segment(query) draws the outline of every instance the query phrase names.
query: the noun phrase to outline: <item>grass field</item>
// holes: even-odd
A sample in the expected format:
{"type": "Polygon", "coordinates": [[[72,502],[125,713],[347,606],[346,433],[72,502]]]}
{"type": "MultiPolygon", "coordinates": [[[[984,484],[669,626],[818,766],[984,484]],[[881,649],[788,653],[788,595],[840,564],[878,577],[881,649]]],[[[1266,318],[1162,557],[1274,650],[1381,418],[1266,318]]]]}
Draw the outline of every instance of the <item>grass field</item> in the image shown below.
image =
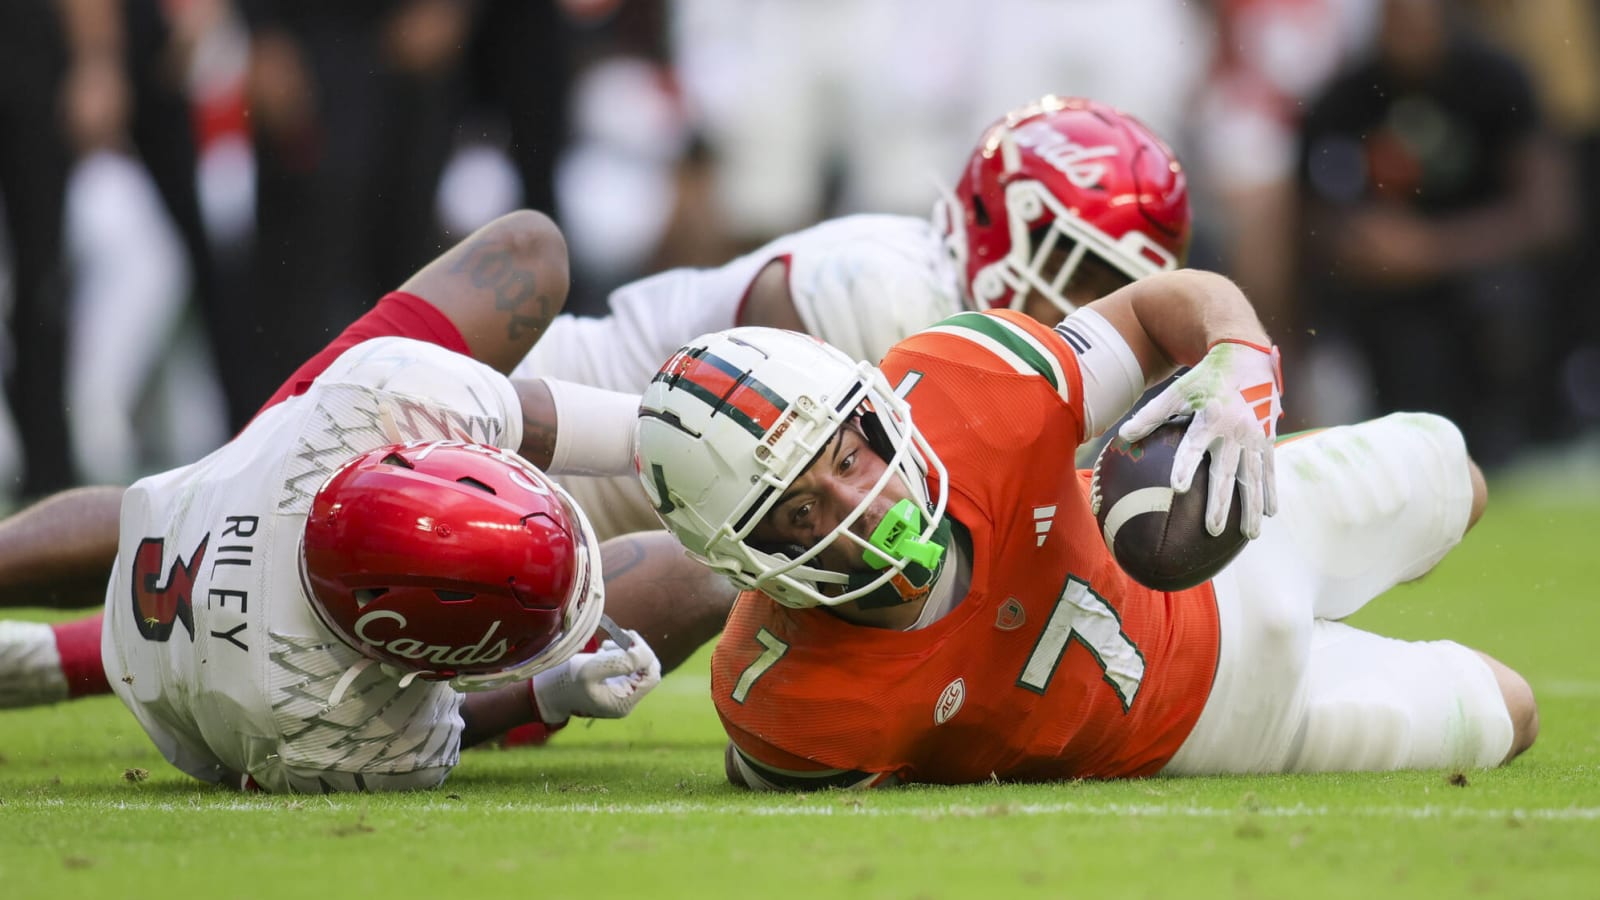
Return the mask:
{"type": "Polygon", "coordinates": [[[1541,700],[1540,744],[1510,767],[1452,778],[1449,772],[898,789],[874,794],[750,795],[725,786],[721,771],[722,738],[708,698],[705,654],[673,675],[630,720],[571,726],[545,749],[470,751],[443,790],[413,796],[247,797],[191,782],[166,765],[115,699],[103,698],[33,711],[0,713],[0,898],[69,897],[600,897],[1280,897],[1600,897],[1600,497],[1497,483],[1489,517],[1432,576],[1389,593],[1354,622],[1401,637],[1449,637],[1486,649],[1528,676],[1541,700]]]}

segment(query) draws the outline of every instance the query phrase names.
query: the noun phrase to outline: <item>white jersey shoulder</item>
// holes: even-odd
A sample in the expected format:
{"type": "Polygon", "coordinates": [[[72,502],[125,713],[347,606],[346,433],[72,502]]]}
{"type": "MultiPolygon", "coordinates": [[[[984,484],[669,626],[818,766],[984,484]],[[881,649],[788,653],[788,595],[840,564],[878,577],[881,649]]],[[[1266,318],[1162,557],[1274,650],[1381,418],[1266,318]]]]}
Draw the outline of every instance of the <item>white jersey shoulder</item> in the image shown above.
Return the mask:
{"type": "Polygon", "coordinates": [[[963,310],[959,275],[932,223],[925,219],[904,216],[860,215],[839,219],[799,233],[785,252],[789,258],[789,286],[796,310],[809,331],[856,359],[878,362],[891,346],[914,333],[963,310]]]}
{"type": "Polygon", "coordinates": [[[809,330],[857,358],[877,360],[892,343],[961,309],[959,277],[930,221],[906,216],[856,215],[831,220],[779,238],[718,268],[676,268],[615,289],[608,301],[608,315],[596,319],[561,314],[512,375],[516,377],[544,376],[620,391],[641,393],[665,360],[696,336],[737,326],[740,306],[757,274],[771,261],[782,258],[789,262],[791,291],[798,313],[809,330]]]}
{"type": "Polygon", "coordinates": [[[663,362],[696,335],[733,327],[740,303],[761,265],[753,253],[715,269],[676,268],[633,282],[614,290],[608,299],[608,314],[602,318],[559,315],[512,374],[513,379],[542,376],[623,392],[642,393],[663,362]]]}
{"type": "Polygon", "coordinates": [[[335,361],[305,392],[265,411],[230,443],[190,466],[142,479],[127,490],[122,506],[118,556],[108,591],[104,657],[109,681],[173,764],[208,781],[235,781],[247,775],[268,790],[319,791],[437,784],[456,761],[460,738],[459,695],[446,685],[416,682],[401,690],[396,678],[371,665],[346,687],[338,704],[328,704],[337,680],[363,659],[323,628],[309,604],[299,573],[300,538],[313,493],[339,464],[368,449],[400,440],[469,439],[510,448],[520,439],[520,410],[508,380],[484,365],[436,346],[396,337],[358,344],[335,361]]]}

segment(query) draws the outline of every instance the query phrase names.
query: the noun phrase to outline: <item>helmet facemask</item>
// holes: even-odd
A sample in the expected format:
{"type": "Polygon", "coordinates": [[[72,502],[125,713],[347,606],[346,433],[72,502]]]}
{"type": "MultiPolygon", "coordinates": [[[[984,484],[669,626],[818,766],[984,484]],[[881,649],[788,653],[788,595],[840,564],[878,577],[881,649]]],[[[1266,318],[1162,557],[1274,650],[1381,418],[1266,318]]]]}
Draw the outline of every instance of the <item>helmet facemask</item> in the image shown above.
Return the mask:
{"type": "Polygon", "coordinates": [[[901,420],[909,425],[909,408],[898,396],[893,399],[905,408],[897,415],[879,416],[869,401],[863,401],[849,418],[824,436],[821,445],[803,467],[785,474],[779,486],[757,499],[742,527],[728,535],[739,542],[747,559],[756,564],[759,575],[747,585],[789,606],[840,605],[858,601],[869,607],[893,604],[916,598],[937,572],[948,537],[948,524],[944,519],[944,469],[913,427],[909,433],[897,426],[901,420]],[[766,517],[790,485],[814,465],[825,464],[821,458],[842,429],[858,430],[869,450],[885,461],[884,469],[856,505],[826,534],[809,547],[776,548],[751,541],[751,534],[766,517]],[[837,572],[815,564],[819,557],[839,540],[855,544],[865,559],[877,563],[874,571],[837,572]],[[891,507],[901,518],[891,523],[889,514],[867,535],[858,523],[896,479],[911,497],[891,507]],[[939,494],[930,501],[924,455],[934,461],[939,494]],[[929,557],[917,552],[917,548],[938,547],[929,557]],[[797,602],[796,592],[806,599],[797,602]]]}
{"type": "Polygon", "coordinates": [[[1036,294],[1065,316],[1081,302],[1097,298],[1123,277],[1130,281],[1182,265],[1188,244],[1189,222],[1186,180],[1170,148],[1134,118],[1094,101],[1049,96],[1008,113],[984,132],[950,195],[937,206],[933,223],[945,237],[951,257],[962,265],[969,304],[978,309],[1009,307],[1039,315],[1045,311],[1029,301],[1036,294]]]}
{"type": "MultiPolygon", "coordinates": [[[[769,329],[744,328],[701,338],[674,359],[713,360],[741,385],[760,385],[761,394],[779,404],[774,420],[757,436],[748,429],[722,427],[728,415],[707,415],[706,393],[688,390],[674,376],[657,375],[641,407],[640,472],[662,518],[694,557],[722,572],[742,588],[762,591],[781,604],[798,608],[849,603],[877,592],[918,563],[912,554],[880,549],[853,529],[895,477],[900,479],[916,508],[918,523],[904,547],[938,540],[947,498],[943,465],[912,424],[910,408],[872,364],[852,362],[836,350],[806,336],[769,329]],[[871,447],[885,459],[886,467],[852,511],[812,546],[790,552],[749,538],[793,483],[810,468],[840,430],[858,419],[871,447]],[[850,540],[888,563],[869,580],[812,564],[834,541],[850,540]],[[700,462],[677,462],[709,455],[717,468],[709,478],[700,462]],[[748,484],[745,490],[724,491],[736,483],[748,484]]],[[[690,362],[669,362],[662,372],[687,371],[690,362]]]]}
{"type": "Polygon", "coordinates": [[[1079,306],[1070,299],[1068,288],[1087,260],[1097,260],[1126,278],[1129,283],[1156,272],[1176,268],[1179,260],[1141,231],[1128,230],[1119,241],[1070,210],[1039,181],[1021,180],[1007,184],[1005,214],[1011,240],[1008,254],[977,273],[971,289],[983,306],[1008,297],[1007,307],[1021,310],[1030,292],[1046,298],[1065,317],[1079,306]]]}

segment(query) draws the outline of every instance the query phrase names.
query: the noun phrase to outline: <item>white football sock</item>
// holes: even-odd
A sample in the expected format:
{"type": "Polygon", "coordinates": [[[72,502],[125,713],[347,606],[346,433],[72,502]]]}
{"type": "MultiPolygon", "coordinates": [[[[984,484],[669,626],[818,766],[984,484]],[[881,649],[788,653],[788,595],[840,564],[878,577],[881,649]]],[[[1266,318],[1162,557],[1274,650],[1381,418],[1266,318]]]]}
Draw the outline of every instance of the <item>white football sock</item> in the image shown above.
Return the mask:
{"type": "Polygon", "coordinates": [[[53,629],[47,624],[15,621],[0,621],[0,709],[45,705],[68,699],[68,686],[62,668],[53,629]]]}

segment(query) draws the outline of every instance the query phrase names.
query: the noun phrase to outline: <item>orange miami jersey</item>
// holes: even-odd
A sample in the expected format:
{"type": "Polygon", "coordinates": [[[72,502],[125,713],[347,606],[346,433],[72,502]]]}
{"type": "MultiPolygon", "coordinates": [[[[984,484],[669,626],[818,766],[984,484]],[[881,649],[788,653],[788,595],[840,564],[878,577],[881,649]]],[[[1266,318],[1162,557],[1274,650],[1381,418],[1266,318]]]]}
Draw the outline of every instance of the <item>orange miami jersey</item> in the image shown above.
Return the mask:
{"type": "Polygon", "coordinates": [[[911,403],[913,421],[946,465],[950,491],[948,514],[971,535],[971,588],[949,614],[920,630],[896,631],[851,625],[821,609],[786,609],[756,591],[741,594],[712,658],[712,687],[718,712],[742,762],[773,786],[861,785],[894,781],[944,783],[1153,775],[1175,753],[1195,724],[1211,687],[1218,654],[1218,616],[1210,584],[1171,594],[1144,589],[1121,572],[1101,539],[1089,506],[1087,473],[1075,471],[1074,452],[1085,437],[1081,375],[1074,346],[1085,341],[1068,323],[1054,330],[1010,310],[959,314],[894,346],[880,367],[911,403]]]}

